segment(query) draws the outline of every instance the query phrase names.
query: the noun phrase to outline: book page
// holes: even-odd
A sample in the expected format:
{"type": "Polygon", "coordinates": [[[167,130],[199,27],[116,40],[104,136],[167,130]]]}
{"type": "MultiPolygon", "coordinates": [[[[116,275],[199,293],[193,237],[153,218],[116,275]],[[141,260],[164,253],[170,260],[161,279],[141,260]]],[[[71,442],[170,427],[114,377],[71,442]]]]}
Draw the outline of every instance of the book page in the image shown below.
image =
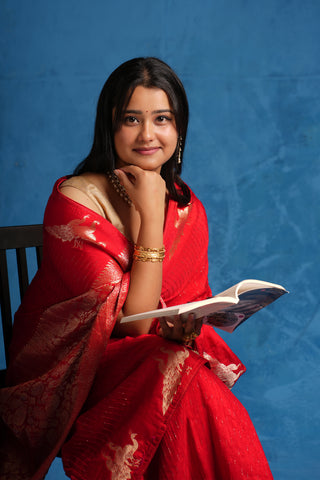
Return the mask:
{"type": "Polygon", "coordinates": [[[227,331],[231,333],[242,323],[255,313],[273,302],[287,292],[285,289],[276,287],[269,287],[265,288],[259,288],[246,290],[238,295],[238,301],[235,305],[230,305],[224,309],[208,317],[204,322],[209,325],[214,326],[227,331]]]}
{"type": "Polygon", "coordinates": [[[256,290],[269,288],[273,288],[281,290],[286,291],[281,285],[276,284],[264,281],[252,279],[247,279],[240,282],[226,290],[214,296],[219,297],[230,296],[236,298],[238,298],[240,294],[253,290],[256,290]]]}

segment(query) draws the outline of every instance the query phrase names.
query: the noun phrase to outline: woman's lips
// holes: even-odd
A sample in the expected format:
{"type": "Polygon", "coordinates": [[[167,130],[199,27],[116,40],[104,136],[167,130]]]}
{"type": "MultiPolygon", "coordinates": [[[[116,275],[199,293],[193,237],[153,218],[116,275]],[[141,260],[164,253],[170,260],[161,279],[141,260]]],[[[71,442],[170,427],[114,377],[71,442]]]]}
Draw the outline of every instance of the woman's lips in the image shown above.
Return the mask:
{"type": "Polygon", "coordinates": [[[155,153],[159,150],[159,147],[150,147],[146,148],[136,148],[133,150],[139,154],[144,155],[151,155],[155,153]]]}

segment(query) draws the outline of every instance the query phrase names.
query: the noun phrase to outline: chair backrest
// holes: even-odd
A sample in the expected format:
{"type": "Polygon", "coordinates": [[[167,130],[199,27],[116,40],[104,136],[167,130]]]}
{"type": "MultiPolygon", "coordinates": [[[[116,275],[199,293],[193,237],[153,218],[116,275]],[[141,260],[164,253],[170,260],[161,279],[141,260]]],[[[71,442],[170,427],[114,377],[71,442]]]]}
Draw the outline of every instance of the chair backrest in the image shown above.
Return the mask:
{"type": "MultiPolygon", "coordinates": [[[[0,298],[4,347],[7,366],[8,365],[9,355],[9,347],[12,336],[12,325],[13,321],[12,314],[8,268],[7,255],[7,250],[12,249],[16,249],[16,257],[19,282],[20,295],[20,299],[22,299],[29,284],[28,266],[27,261],[26,249],[32,247],[36,249],[37,266],[40,266],[42,258],[43,233],[41,224],[33,225],[5,227],[0,227],[0,298]]],[[[5,372],[5,370],[0,370],[0,382],[2,382],[5,372]]]]}

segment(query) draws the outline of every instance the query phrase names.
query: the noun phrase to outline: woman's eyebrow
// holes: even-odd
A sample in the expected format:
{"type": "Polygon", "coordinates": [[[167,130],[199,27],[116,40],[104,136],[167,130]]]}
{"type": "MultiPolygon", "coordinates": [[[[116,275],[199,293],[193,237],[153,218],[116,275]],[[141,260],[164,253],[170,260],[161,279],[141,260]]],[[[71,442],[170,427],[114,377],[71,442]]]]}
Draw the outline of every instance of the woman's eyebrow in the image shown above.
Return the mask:
{"type": "MultiPolygon", "coordinates": [[[[170,109],[161,109],[153,111],[150,113],[154,114],[169,113],[174,114],[174,112],[170,109]]],[[[138,114],[142,115],[143,113],[143,111],[139,110],[128,109],[124,111],[124,113],[129,114],[138,114]]]]}
{"type": "Polygon", "coordinates": [[[159,113],[165,113],[170,112],[168,113],[174,114],[174,112],[170,109],[160,109],[162,110],[157,110],[151,113],[161,114],[159,113]]]}

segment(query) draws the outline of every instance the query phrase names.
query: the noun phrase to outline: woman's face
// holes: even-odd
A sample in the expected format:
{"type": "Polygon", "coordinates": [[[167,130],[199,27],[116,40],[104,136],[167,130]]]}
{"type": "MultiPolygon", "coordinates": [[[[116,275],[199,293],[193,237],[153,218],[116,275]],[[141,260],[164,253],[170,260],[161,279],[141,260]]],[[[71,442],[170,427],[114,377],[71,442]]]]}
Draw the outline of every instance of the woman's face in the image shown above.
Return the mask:
{"type": "Polygon", "coordinates": [[[162,167],[171,157],[175,151],[178,139],[178,134],[176,128],[175,118],[167,94],[162,89],[156,88],[146,88],[142,86],[137,86],[132,95],[126,110],[122,112],[122,120],[120,128],[114,133],[114,143],[117,156],[116,168],[120,168],[126,165],[135,165],[145,170],[155,171],[160,173],[162,167]]]}

